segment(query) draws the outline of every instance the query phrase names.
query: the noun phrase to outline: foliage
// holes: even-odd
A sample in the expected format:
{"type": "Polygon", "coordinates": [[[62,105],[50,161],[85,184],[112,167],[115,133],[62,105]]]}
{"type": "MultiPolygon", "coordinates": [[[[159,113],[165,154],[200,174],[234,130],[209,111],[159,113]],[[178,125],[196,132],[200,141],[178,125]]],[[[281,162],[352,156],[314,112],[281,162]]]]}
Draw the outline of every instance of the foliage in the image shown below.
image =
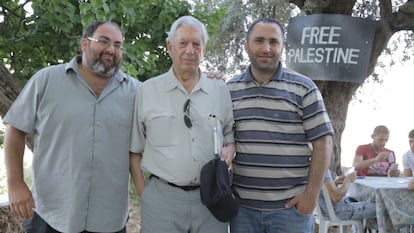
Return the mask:
{"type": "MultiPolygon", "coordinates": [[[[386,70],[392,67],[393,64],[406,62],[410,60],[413,52],[414,46],[414,35],[413,31],[406,30],[395,34],[393,37],[395,37],[388,45],[388,47],[383,49],[383,56],[389,58],[386,60],[382,59],[375,64],[380,68],[386,70]]],[[[381,20],[381,17],[379,3],[378,1],[358,1],[355,3],[354,10],[352,16],[362,18],[373,20],[381,20]]],[[[394,0],[391,11],[395,14],[397,12],[399,7],[406,1],[398,0],[394,0]]],[[[379,77],[379,75],[375,70],[371,75],[372,81],[381,83],[382,81],[379,77]]]]}
{"type": "Polygon", "coordinates": [[[192,5],[186,0],[121,0],[117,1],[103,0],[43,0],[31,1],[11,0],[1,2],[0,9],[1,14],[0,23],[0,33],[4,36],[0,37],[0,55],[4,59],[0,61],[6,65],[16,79],[20,80],[22,85],[35,72],[41,68],[50,65],[65,62],[78,53],[79,40],[85,26],[97,19],[104,19],[118,23],[121,27],[125,34],[125,44],[124,61],[122,69],[129,74],[142,80],[152,77],[166,71],[170,66],[170,60],[166,50],[165,43],[166,33],[174,20],[183,15],[194,15],[206,24],[210,35],[214,34],[224,13],[220,6],[212,7],[205,4],[192,5]]]}
{"type": "MultiPolygon", "coordinates": [[[[276,18],[287,27],[289,19],[294,16],[305,13],[300,11],[296,5],[288,3],[293,1],[280,1],[276,0],[260,1],[252,1],[246,0],[240,1],[224,0],[222,4],[225,4],[227,9],[226,16],[220,26],[216,35],[213,39],[211,48],[208,51],[206,57],[211,62],[210,66],[223,73],[229,75],[233,75],[244,70],[247,64],[247,60],[244,55],[243,46],[245,34],[247,27],[255,18],[264,16],[276,18]]],[[[414,45],[414,35],[412,31],[406,30],[395,35],[398,39],[393,40],[387,48],[384,48],[383,55],[391,58],[388,63],[380,62],[377,65],[383,68],[389,67],[395,63],[407,61],[411,58],[414,45]],[[395,57],[395,50],[402,47],[407,49],[401,49],[401,57],[395,57]]],[[[381,20],[379,1],[365,1],[355,1],[353,9],[352,16],[357,17],[374,20],[381,20]]],[[[392,13],[397,12],[399,7],[406,1],[400,0],[392,0],[392,13]]],[[[378,82],[378,74],[373,72],[372,77],[378,82]]]]}
{"type": "MultiPolygon", "coordinates": [[[[139,202],[140,198],[139,197],[135,191],[135,186],[132,180],[132,179],[131,177],[129,184],[130,187],[129,194],[131,198],[132,199],[139,202]]],[[[144,172],[144,179],[147,181],[149,178],[150,177],[150,173],[146,172],[144,172]]]]}
{"type": "Polygon", "coordinates": [[[0,149],[4,148],[3,147],[4,135],[4,131],[2,130],[0,130],[0,149]]]}
{"type": "MultiPolygon", "coordinates": [[[[7,192],[6,185],[6,174],[3,172],[5,169],[6,168],[2,168],[2,171],[0,173],[0,194],[6,193],[7,192]]],[[[0,166],[1,167],[2,167],[1,163],[0,166]]]]}
{"type": "Polygon", "coordinates": [[[224,2],[227,10],[226,15],[216,34],[211,43],[211,47],[206,54],[207,60],[211,61],[210,66],[215,67],[215,70],[231,76],[244,70],[247,64],[247,60],[244,56],[243,45],[248,25],[255,19],[261,17],[272,17],[278,19],[283,25],[287,26],[289,19],[293,16],[299,14],[299,10],[295,6],[290,4],[286,1],[271,0],[267,1],[234,1],[228,0],[224,2]]]}

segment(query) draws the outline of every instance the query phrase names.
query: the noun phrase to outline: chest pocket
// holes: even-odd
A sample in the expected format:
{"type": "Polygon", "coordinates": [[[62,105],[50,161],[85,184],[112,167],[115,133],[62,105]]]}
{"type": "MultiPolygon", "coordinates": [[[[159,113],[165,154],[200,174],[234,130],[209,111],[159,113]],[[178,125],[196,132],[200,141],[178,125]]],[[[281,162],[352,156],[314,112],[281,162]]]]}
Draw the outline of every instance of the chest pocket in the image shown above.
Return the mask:
{"type": "Polygon", "coordinates": [[[150,119],[147,123],[147,130],[146,134],[148,142],[152,144],[153,146],[158,147],[163,147],[176,145],[179,142],[175,134],[177,132],[173,129],[176,129],[177,121],[178,120],[176,116],[171,114],[166,114],[162,114],[154,117],[150,119]]]}

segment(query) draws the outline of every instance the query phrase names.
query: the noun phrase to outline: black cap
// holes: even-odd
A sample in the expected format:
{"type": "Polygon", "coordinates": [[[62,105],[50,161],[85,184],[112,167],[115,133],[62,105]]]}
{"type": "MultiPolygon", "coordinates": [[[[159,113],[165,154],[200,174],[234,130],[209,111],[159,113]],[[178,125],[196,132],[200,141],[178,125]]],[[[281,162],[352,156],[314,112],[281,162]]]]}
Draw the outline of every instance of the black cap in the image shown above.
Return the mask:
{"type": "Polygon", "coordinates": [[[222,222],[228,222],[235,217],[238,211],[240,202],[238,196],[234,191],[231,186],[231,172],[229,172],[227,165],[224,161],[217,159],[213,159],[203,166],[200,176],[200,189],[201,201],[218,220],[222,222]]]}

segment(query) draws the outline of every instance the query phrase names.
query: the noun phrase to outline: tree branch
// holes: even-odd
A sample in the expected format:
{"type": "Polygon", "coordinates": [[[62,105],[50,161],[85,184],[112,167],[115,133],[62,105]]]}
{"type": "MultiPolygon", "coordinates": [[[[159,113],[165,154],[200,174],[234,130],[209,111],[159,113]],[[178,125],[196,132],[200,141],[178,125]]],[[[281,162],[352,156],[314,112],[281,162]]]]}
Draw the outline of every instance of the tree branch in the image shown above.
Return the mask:
{"type": "Polygon", "coordinates": [[[381,19],[383,19],[385,20],[392,17],[392,4],[391,0],[381,0],[379,1],[380,13],[381,19]]]}
{"type": "Polygon", "coordinates": [[[3,64],[0,64],[0,116],[3,117],[6,113],[14,101],[17,97],[21,89],[20,88],[7,69],[3,64]]]}
{"type": "Polygon", "coordinates": [[[305,2],[305,0],[289,0],[288,2],[295,5],[300,9],[302,10],[304,6],[305,2]]]}
{"type": "Polygon", "coordinates": [[[409,0],[404,4],[400,6],[398,12],[393,14],[390,23],[391,31],[396,32],[404,30],[409,30],[414,31],[414,19],[413,21],[414,15],[414,0],[409,0]]]}
{"type": "Polygon", "coordinates": [[[353,7],[355,4],[356,0],[344,0],[340,1],[332,0],[290,0],[289,3],[294,4],[307,14],[326,13],[331,13],[347,15],[351,15],[352,13],[353,7]]]}

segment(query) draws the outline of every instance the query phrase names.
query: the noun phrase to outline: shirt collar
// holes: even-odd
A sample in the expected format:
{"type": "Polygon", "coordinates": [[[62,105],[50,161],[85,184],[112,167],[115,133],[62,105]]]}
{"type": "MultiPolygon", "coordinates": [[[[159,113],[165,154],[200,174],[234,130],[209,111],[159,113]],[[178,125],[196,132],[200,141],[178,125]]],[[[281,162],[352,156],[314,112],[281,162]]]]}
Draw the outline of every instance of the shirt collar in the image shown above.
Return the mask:
{"type": "MultiPolygon", "coordinates": [[[[165,87],[165,91],[170,91],[177,88],[184,90],[184,88],[180,82],[178,80],[175,75],[172,67],[167,71],[166,75],[167,75],[165,87]]],[[[199,90],[204,92],[209,93],[211,88],[209,84],[208,83],[208,79],[206,75],[199,69],[200,77],[199,81],[197,83],[194,88],[192,92],[198,91],[199,90]]]]}

